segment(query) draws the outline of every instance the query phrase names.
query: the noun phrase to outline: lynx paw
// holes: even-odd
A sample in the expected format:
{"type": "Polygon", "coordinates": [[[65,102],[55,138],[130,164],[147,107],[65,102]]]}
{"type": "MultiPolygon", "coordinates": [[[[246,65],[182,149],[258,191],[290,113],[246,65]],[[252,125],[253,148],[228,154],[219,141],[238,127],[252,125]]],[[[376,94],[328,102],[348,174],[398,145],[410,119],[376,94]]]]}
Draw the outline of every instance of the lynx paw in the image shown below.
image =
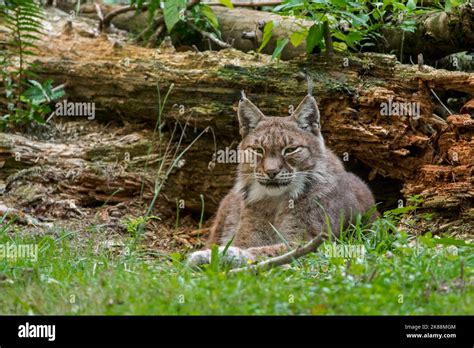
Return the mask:
{"type": "MultiPolygon", "coordinates": [[[[221,246],[219,249],[219,259],[225,262],[230,264],[235,267],[242,266],[248,263],[248,261],[253,261],[254,259],[253,255],[245,250],[235,247],[229,247],[224,256],[223,253],[225,247],[221,246]]],[[[191,266],[199,266],[205,264],[209,264],[211,260],[211,252],[210,248],[205,250],[195,252],[188,256],[187,263],[191,266]]]]}

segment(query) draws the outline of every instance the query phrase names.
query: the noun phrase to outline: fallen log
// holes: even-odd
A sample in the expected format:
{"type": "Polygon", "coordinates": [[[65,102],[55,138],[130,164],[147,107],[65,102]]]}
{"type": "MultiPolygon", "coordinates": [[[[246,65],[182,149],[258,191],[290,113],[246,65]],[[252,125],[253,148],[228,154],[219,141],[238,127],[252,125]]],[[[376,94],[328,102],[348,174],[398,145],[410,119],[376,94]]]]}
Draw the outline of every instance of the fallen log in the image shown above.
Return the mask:
{"type": "MultiPolygon", "coordinates": [[[[469,114],[460,115],[458,109],[447,119],[433,113],[440,101],[452,96],[464,101],[464,112],[470,112],[474,93],[474,78],[472,74],[397,64],[395,56],[366,54],[351,57],[335,56],[330,61],[321,57],[289,62],[271,62],[268,56],[247,54],[231,49],[214,52],[177,52],[171,47],[163,47],[158,51],[125,44],[117,45],[105,35],[95,38],[74,35],[74,31],[44,40],[40,47],[37,72],[41,78],[51,78],[58,84],[67,82],[67,101],[95,102],[96,114],[95,122],[142,123],[153,129],[158,113],[157,86],[162,97],[170,90],[161,119],[164,123],[163,131],[168,138],[176,121],[187,124],[183,144],[189,144],[199,132],[209,127],[214,130],[198,140],[184,157],[184,162],[168,180],[162,197],[173,204],[182,198],[190,212],[201,212],[203,194],[207,213],[212,213],[232,185],[236,164],[214,162],[216,151],[235,148],[239,140],[235,112],[241,89],[268,115],[286,115],[304,96],[306,89],[303,70],[314,79],[316,97],[322,113],[322,130],[327,143],[343,160],[346,165],[369,182],[378,200],[386,203],[381,208],[392,207],[402,198],[401,188],[406,197],[416,192],[434,201],[439,197],[450,202],[450,214],[460,214],[471,208],[473,195],[466,187],[472,184],[472,130],[469,114]],[[382,109],[394,103],[402,105],[414,103],[420,114],[383,114],[382,109]],[[441,178],[439,171],[429,169],[431,165],[439,165],[456,174],[454,180],[448,175],[441,178]],[[450,159],[449,152],[457,151],[457,162],[450,159]]],[[[89,198],[88,204],[103,204],[116,189],[126,188],[118,199],[140,196],[140,177],[126,172],[124,177],[109,181],[92,176],[93,168],[86,162],[83,184],[73,188],[64,185],[64,189],[89,198]],[[105,190],[110,181],[112,190],[105,190]]],[[[11,180],[16,169],[10,158],[17,150],[14,146],[4,146],[3,174],[9,170],[6,180],[11,180]]],[[[31,147],[32,156],[24,155],[23,169],[33,166],[31,162],[40,151],[36,145],[31,147]]],[[[86,152],[72,148],[73,156],[81,161],[86,152]]],[[[55,152],[66,156],[68,152],[58,147],[55,152]]],[[[14,186],[10,183],[4,191],[9,194],[14,186]]],[[[31,183],[46,176],[29,177],[31,183]]],[[[50,176],[48,180],[60,182],[61,178],[50,176]]],[[[143,155],[143,148],[131,158],[143,155]]],[[[98,158],[108,158],[99,152],[98,158]]]]}
{"type": "MultiPolygon", "coordinates": [[[[417,27],[414,32],[403,32],[399,26],[382,29],[383,40],[379,40],[376,47],[379,52],[397,52],[398,57],[403,56],[401,60],[407,64],[411,60],[415,62],[418,54],[422,53],[427,62],[433,63],[437,60],[453,53],[465,51],[474,46],[474,5],[468,3],[449,12],[433,11],[416,17],[417,27]]],[[[275,48],[277,39],[286,38],[290,33],[304,29],[308,30],[314,22],[279,15],[274,13],[243,8],[230,9],[220,6],[211,6],[219,22],[222,39],[234,48],[247,52],[257,50],[260,46],[262,38],[262,29],[264,24],[269,21],[274,21],[275,25],[272,38],[262,52],[266,54],[271,54],[275,48]]],[[[116,17],[113,23],[118,28],[138,33],[146,27],[148,13],[129,12],[116,17]]],[[[281,58],[285,60],[291,59],[305,54],[306,41],[297,47],[288,44],[282,53],[281,58]]],[[[95,7],[90,4],[86,4],[81,7],[82,15],[97,19],[95,7]]],[[[112,11],[118,6],[103,6],[104,13],[112,11]]],[[[215,50],[221,48],[214,45],[215,50]]]]}

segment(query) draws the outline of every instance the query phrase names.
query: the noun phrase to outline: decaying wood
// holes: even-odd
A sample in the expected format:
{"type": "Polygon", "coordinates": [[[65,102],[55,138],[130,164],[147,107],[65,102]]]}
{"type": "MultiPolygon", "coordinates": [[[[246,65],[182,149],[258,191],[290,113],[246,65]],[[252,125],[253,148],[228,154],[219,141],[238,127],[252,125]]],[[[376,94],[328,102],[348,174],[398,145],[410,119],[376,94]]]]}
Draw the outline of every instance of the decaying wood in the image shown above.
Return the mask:
{"type": "MultiPolygon", "coordinates": [[[[144,188],[144,197],[148,198],[152,197],[153,187],[152,178],[141,170],[144,166],[147,158],[151,169],[157,157],[153,151],[148,155],[151,140],[146,140],[144,133],[132,133],[104,144],[99,141],[92,140],[84,144],[78,144],[52,143],[32,140],[20,135],[0,133],[0,162],[2,169],[0,178],[4,183],[7,195],[18,195],[20,203],[27,204],[43,198],[46,191],[50,194],[57,193],[74,199],[77,204],[84,206],[94,205],[98,202],[120,203],[128,200],[140,194],[143,182],[144,188]],[[41,183],[46,186],[51,186],[49,190],[35,190],[34,183],[41,183]],[[31,184],[31,190],[25,190],[25,184],[31,184]],[[125,160],[127,155],[132,157],[129,161],[125,160]],[[129,168],[136,168],[132,172],[129,168]]],[[[96,133],[97,137],[105,137],[96,133]]]]}
{"type": "MultiPolygon", "coordinates": [[[[398,64],[394,56],[369,54],[347,57],[335,56],[328,60],[323,57],[276,63],[265,55],[250,55],[231,49],[214,52],[177,52],[171,47],[163,47],[158,51],[124,44],[119,46],[105,36],[93,38],[74,35],[74,31],[44,40],[41,46],[37,72],[41,78],[52,78],[56,84],[66,83],[67,101],[95,102],[97,120],[85,122],[105,122],[144,123],[149,129],[154,126],[158,114],[157,85],[162,97],[170,90],[162,118],[167,136],[174,123],[188,124],[183,143],[189,144],[199,132],[210,126],[215,131],[200,138],[184,157],[183,165],[169,178],[163,197],[174,204],[176,199],[184,199],[187,209],[197,212],[201,211],[203,194],[207,213],[212,213],[233,184],[236,164],[212,162],[216,150],[235,149],[239,139],[235,113],[241,90],[268,115],[286,115],[306,94],[305,71],[313,78],[315,95],[320,106],[322,117],[322,130],[327,144],[351,167],[369,182],[379,201],[387,199],[387,190],[391,190],[392,199],[398,199],[398,184],[406,196],[418,193],[427,199],[427,207],[437,208],[440,200],[448,202],[451,214],[465,214],[472,206],[472,120],[468,114],[459,114],[459,110],[447,118],[434,112],[439,105],[431,90],[442,98],[450,92],[462,101],[463,112],[470,113],[474,91],[474,75],[466,73],[437,70],[427,67],[421,71],[416,66],[398,64]],[[419,102],[421,117],[381,116],[381,104],[390,102],[419,102]]],[[[8,170],[6,194],[13,194],[15,170],[37,168],[39,174],[24,176],[32,182],[46,180],[56,181],[61,189],[88,198],[88,204],[101,204],[113,198],[117,201],[140,194],[140,177],[126,171],[123,177],[119,175],[112,180],[94,174],[93,162],[83,158],[89,152],[81,149],[14,142],[8,146],[8,136],[3,135],[5,140],[0,151],[4,162],[2,174],[8,170]],[[54,177],[54,167],[70,164],[84,169],[78,185],[60,184],[63,179],[54,177]],[[36,158],[49,160],[59,153],[63,159],[48,170],[47,162],[40,166],[33,163],[36,158]],[[24,150],[20,168],[15,166],[13,153],[24,150]],[[68,159],[68,151],[73,151],[73,159],[68,159]],[[116,189],[118,193],[109,198],[116,189]]],[[[130,156],[132,161],[144,155],[142,150],[130,156]]]]}

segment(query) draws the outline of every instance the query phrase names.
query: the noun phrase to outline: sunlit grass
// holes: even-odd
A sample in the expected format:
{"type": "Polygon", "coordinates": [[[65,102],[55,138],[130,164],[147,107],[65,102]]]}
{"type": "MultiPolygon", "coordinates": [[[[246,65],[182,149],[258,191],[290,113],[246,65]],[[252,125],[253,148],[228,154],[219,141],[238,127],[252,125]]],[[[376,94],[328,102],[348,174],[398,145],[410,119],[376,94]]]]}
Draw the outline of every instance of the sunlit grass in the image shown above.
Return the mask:
{"type": "Polygon", "coordinates": [[[473,269],[474,261],[473,248],[460,241],[448,238],[441,241],[428,235],[416,238],[399,231],[393,233],[388,219],[380,219],[370,227],[356,224],[336,241],[336,245],[363,245],[366,252],[363,256],[348,258],[330,257],[324,245],[318,251],[288,266],[257,274],[246,272],[230,275],[221,267],[210,267],[195,271],[186,266],[179,254],[152,258],[136,247],[136,237],[130,237],[124,249],[130,251],[120,253],[97,247],[93,240],[80,247],[69,241],[78,237],[64,231],[61,237],[21,238],[7,232],[5,221],[0,231],[0,244],[38,243],[38,261],[26,259],[0,259],[0,314],[135,314],[166,315],[255,314],[260,315],[325,314],[474,314],[473,269]]]}

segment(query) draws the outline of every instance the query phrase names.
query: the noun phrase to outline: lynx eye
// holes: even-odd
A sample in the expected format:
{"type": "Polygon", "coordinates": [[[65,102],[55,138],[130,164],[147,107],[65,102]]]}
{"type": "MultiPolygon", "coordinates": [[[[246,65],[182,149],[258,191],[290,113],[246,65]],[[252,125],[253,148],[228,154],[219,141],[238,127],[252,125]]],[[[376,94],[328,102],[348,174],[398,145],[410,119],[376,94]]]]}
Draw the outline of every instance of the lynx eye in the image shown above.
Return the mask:
{"type": "Polygon", "coordinates": [[[291,155],[300,151],[301,148],[299,147],[288,147],[286,148],[282,151],[282,154],[285,156],[291,155]]]}
{"type": "Polygon", "coordinates": [[[262,156],[263,156],[264,152],[264,149],[260,147],[254,147],[256,148],[251,148],[251,151],[255,152],[257,155],[262,156]]]}

